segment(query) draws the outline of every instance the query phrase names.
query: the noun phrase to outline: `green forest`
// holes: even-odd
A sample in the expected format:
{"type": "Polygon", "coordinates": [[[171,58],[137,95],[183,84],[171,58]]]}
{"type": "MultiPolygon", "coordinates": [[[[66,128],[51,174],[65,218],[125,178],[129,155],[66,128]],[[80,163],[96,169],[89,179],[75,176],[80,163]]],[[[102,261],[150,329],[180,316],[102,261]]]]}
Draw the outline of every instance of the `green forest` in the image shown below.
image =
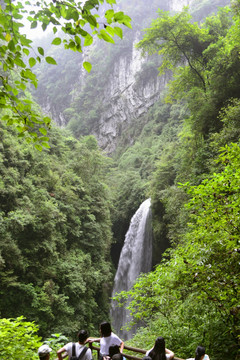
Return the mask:
{"type": "Polygon", "coordinates": [[[129,306],[133,319],[128,328],[142,320],[137,334],[126,344],[149,350],[158,336],[164,336],[167,346],[181,359],[192,357],[197,346],[203,344],[211,360],[239,360],[239,319],[240,157],[240,1],[194,0],[180,12],[170,12],[164,6],[153,12],[160,2],[155,0],[146,8],[140,0],[89,0],[82,4],[71,0],[48,3],[40,1],[41,6],[27,10],[29,2],[0,1],[0,93],[0,163],[0,359],[38,359],[37,349],[45,340],[55,351],[74,338],[80,328],[87,329],[91,336],[99,336],[98,328],[102,321],[109,319],[111,293],[120,251],[132,216],[145,198],[151,198],[153,221],[153,270],[139,277],[131,290],[117,295],[116,299],[122,307],[131,299],[129,306]],[[114,152],[107,154],[99,146],[93,131],[105,106],[101,97],[114,63],[119,56],[128,52],[134,37],[134,31],[141,31],[141,38],[135,46],[147,60],[136,76],[135,86],[141,87],[156,74],[170,78],[164,90],[149,110],[130,122],[119,138],[114,152]],[[31,29],[52,27],[53,35],[32,41],[23,32],[23,17],[27,11],[31,29]],[[63,115],[67,122],[63,128],[58,127],[40,106],[47,101],[63,115]],[[84,85],[78,83],[79,73],[84,70],[84,85]],[[97,15],[98,9],[105,12],[104,23],[97,15]],[[84,48],[90,49],[88,58],[84,56],[84,48]],[[83,63],[83,70],[79,66],[79,58],[83,63]]]}

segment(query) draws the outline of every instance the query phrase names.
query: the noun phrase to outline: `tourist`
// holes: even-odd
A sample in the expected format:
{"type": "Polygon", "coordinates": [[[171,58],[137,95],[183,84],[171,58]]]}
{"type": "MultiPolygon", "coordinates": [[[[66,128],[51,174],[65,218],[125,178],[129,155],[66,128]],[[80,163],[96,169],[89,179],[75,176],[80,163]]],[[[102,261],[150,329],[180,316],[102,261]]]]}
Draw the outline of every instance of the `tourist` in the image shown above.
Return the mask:
{"type": "Polygon", "coordinates": [[[100,342],[100,353],[102,356],[103,357],[107,355],[109,355],[109,347],[113,345],[118,345],[120,348],[120,353],[122,353],[124,347],[124,343],[116,334],[112,332],[111,326],[109,322],[104,322],[100,324],[100,331],[101,335],[100,342]]]}
{"type": "Polygon", "coordinates": [[[205,352],[205,348],[201,346],[197,346],[195,353],[195,358],[190,358],[186,360],[210,360],[208,355],[205,352]]]}
{"type": "Polygon", "coordinates": [[[158,337],[155,342],[155,343],[154,347],[146,352],[146,356],[148,356],[153,360],[170,360],[174,358],[174,353],[170,350],[166,348],[165,347],[165,341],[163,337],[158,337]]]}
{"type": "Polygon", "coordinates": [[[100,353],[99,360],[100,360],[104,357],[110,356],[109,355],[109,347],[115,345],[119,346],[120,348],[120,353],[122,353],[124,347],[124,343],[116,334],[112,332],[111,326],[109,322],[102,322],[100,325],[100,332],[101,336],[100,338],[90,339],[89,342],[100,342],[100,353]]]}
{"type": "MultiPolygon", "coordinates": [[[[120,354],[123,355],[120,353],[120,349],[118,345],[111,345],[109,348],[109,359],[113,359],[113,356],[117,354],[120,354]]],[[[122,356],[122,360],[126,360],[127,359],[123,356],[122,356]]]]}
{"type": "Polygon", "coordinates": [[[47,344],[43,344],[45,345],[40,346],[38,350],[38,355],[41,360],[49,360],[50,358],[50,352],[52,352],[52,350],[47,344]]]}
{"type": "Polygon", "coordinates": [[[88,334],[86,330],[80,330],[78,334],[78,342],[74,343],[75,342],[71,342],[65,345],[60,349],[57,352],[58,359],[61,360],[66,357],[64,356],[66,355],[61,355],[66,352],[68,356],[68,359],[70,359],[72,355],[78,357],[82,353],[81,360],[92,360],[92,354],[91,349],[83,345],[88,341],[86,341],[88,338],[88,334]]]}
{"type": "Polygon", "coordinates": [[[113,356],[114,355],[120,353],[120,349],[118,345],[111,345],[109,348],[109,357],[112,358],[113,356]]]}

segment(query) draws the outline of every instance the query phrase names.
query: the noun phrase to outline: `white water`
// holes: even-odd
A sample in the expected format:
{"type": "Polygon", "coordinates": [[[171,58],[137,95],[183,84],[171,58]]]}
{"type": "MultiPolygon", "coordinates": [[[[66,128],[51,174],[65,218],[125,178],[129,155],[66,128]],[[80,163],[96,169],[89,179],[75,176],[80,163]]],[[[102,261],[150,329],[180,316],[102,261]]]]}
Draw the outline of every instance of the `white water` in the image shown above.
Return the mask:
{"type": "MultiPolygon", "coordinates": [[[[126,234],[124,244],[121,253],[117,270],[114,281],[114,286],[112,296],[116,293],[118,293],[124,290],[130,290],[135,282],[140,273],[145,273],[150,271],[152,266],[152,238],[151,215],[151,203],[150,199],[146,199],[141,205],[132,218],[130,224],[128,231],[126,234]]],[[[112,301],[111,308],[112,327],[117,334],[125,340],[131,338],[136,329],[131,329],[131,331],[127,331],[121,328],[132,319],[126,309],[126,306],[122,307],[118,307],[116,303],[112,301]]]]}

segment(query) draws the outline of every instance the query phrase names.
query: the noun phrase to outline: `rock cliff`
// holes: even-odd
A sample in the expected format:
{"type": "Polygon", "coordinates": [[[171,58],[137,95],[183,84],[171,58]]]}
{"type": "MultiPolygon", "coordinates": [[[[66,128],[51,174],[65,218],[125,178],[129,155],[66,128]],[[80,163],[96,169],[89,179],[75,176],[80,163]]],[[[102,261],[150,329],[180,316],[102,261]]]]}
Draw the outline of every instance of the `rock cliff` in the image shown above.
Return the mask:
{"type": "MultiPolygon", "coordinates": [[[[133,20],[133,31],[127,33],[129,37],[128,41],[127,50],[118,53],[111,65],[111,69],[106,74],[97,76],[105,76],[104,84],[97,94],[92,96],[90,101],[84,98],[85,94],[90,93],[87,87],[89,78],[85,79],[84,72],[78,69],[81,67],[82,57],[75,65],[78,70],[78,75],[73,81],[69,92],[71,100],[65,104],[61,103],[62,107],[52,103],[50,97],[47,95],[41,104],[45,110],[52,115],[55,122],[60,126],[64,126],[69,122],[74,121],[74,126],[76,127],[77,122],[85,121],[84,126],[78,128],[76,135],[86,134],[91,134],[95,135],[101,148],[108,154],[112,154],[115,150],[122,133],[136,122],[141,115],[147,112],[150,107],[159,99],[169,79],[169,74],[162,76],[158,76],[157,63],[141,56],[140,51],[136,49],[135,45],[142,37],[142,33],[141,29],[150,25],[151,19],[157,16],[157,9],[168,10],[172,12],[177,12],[182,10],[184,6],[200,5],[198,0],[139,0],[135,2],[132,0],[131,5],[126,2],[125,6],[132,10],[134,12],[129,14],[133,20]],[[71,116],[71,109],[75,107],[75,116],[71,116]],[[147,17],[150,20],[146,26],[147,17]],[[85,129],[82,133],[79,129],[85,129]],[[75,104],[79,101],[78,105],[75,104]]],[[[83,55],[83,59],[90,57],[91,62],[91,49],[83,55]]],[[[104,60],[109,55],[103,54],[104,60]]],[[[128,8],[123,10],[128,13],[128,8]]],[[[89,86],[95,87],[94,83],[89,86]]],[[[125,0],[122,0],[123,6],[125,0]]]]}
{"type": "MultiPolygon", "coordinates": [[[[110,154],[116,149],[118,139],[120,138],[123,131],[134,121],[151,107],[159,98],[169,78],[168,74],[164,76],[158,76],[158,71],[148,72],[148,77],[141,81],[141,85],[137,80],[140,73],[145,70],[142,68],[148,63],[148,59],[142,57],[139,50],[135,49],[135,45],[141,38],[141,33],[137,31],[133,40],[131,51],[118,59],[114,65],[114,69],[104,90],[104,95],[102,100],[105,105],[104,113],[102,112],[98,122],[95,123],[92,132],[96,137],[101,148],[110,154]]],[[[191,0],[168,0],[168,9],[171,11],[181,11],[183,7],[190,4],[191,0]]]]}

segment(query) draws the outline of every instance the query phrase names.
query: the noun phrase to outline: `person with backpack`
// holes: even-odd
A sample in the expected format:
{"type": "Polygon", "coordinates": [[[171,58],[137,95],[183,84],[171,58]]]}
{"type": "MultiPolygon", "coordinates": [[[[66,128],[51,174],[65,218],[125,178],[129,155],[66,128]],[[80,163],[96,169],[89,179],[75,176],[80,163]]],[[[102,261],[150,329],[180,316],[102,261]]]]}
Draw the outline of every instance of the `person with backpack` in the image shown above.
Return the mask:
{"type": "Polygon", "coordinates": [[[62,356],[63,353],[66,352],[69,360],[92,360],[92,354],[91,349],[83,345],[85,344],[88,337],[88,334],[86,330],[80,330],[78,334],[78,342],[74,343],[75,342],[71,342],[65,345],[60,349],[57,352],[58,359],[61,360],[66,356],[62,356]]]}

